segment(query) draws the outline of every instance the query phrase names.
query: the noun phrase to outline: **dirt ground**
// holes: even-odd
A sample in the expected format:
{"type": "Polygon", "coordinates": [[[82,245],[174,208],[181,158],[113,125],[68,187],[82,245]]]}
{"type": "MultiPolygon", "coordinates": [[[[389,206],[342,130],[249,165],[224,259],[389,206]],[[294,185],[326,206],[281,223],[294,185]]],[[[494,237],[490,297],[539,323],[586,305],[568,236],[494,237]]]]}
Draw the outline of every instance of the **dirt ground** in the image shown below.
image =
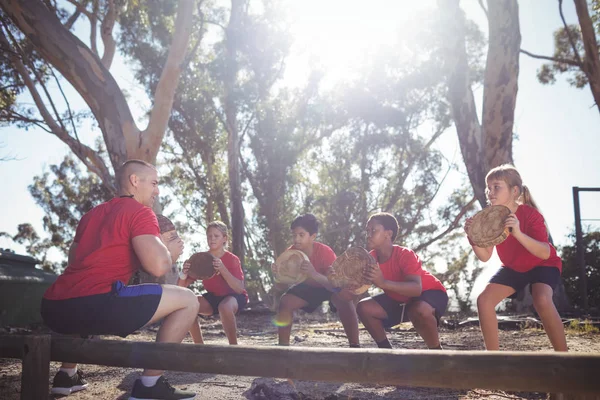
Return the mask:
{"type": "MultiPolygon", "coordinates": [[[[246,377],[174,372],[167,372],[166,376],[174,386],[198,393],[196,399],[282,399],[307,400],[312,399],[337,400],[362,399],[366,400],[389,399],[546,399],[546,393],[511,393],[478,389],[468,390],[456,390],[343,383],[328,383],[266,378],[246,377]]],[[[127,399],[134,381],[139,375],[140,370],[90,365],[80,365],[89,384],[88,389],[69,396],[69,400],[90,399],[127,399]]],[[[292,333],[293,346],[322,347],[347,347],[347,341],[342,327],[334,314],[307,314],[301,313],[296,319],[292,333]]],[[[264,312],[243,312],[238,319],[238,329],[239,343],[245,345],[268,346],[277,344],[277,329],[272,323],[272,315],[264,312]]],[[[536,328],[500,330],[501,345],[506,349],[528,351],[551,351],[551,346],[543,330],[536,328]]],[[[478,326],[469,323],[454,328],[451,323],[441,327],[440,334],[443,347],[448,350],[483,350],[483,342],[478,326]]],[[[20,398],[20,360],[0,359],[0,400],[15,400],[20,398]]],[[[395,348],[410,349],[425,349],[424,344],[410,324],[402,324],[390,330],[388,336],[395,348]]],[[[600,334],[566,330],[570,352],[600,353],[600,334]]],[[[203,321],[203,332],[206,344],[228,344],[218,319],[210,318],[203,321]]],[[[151,327],[129,336],[126,340],[143,341],[154,341],[157,328],[151,327]]],[[[376,347],[366,331],[360,329],[362,347],[376,347]]],[[[21,333],[16,329],[0,328],[0,334],[21,333]]],[[[51,363],[50,380],[59,368],[58,363],[51,363]]],[[[192,342],[188,336],[184,342],[192,342]]],[[[506,324],[512,329],[515,324],[506,324]]],[[[536,326],[535,320],[531,325],[536,326]]]]}

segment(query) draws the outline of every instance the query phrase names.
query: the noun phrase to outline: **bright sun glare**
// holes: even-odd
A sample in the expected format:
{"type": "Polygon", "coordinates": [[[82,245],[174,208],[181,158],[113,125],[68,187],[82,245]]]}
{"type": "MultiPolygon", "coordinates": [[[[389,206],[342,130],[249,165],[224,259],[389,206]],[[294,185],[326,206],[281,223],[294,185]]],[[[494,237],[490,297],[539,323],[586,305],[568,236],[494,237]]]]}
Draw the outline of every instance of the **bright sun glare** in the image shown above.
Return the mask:
{"type": "Polygon", "coordinates": [[[436,5],[433,0],[370,0],[290,0],[292,27],[295,48],[292,52],[307,61],[288,60],[287,80],[294,82],[302,81],[310,67],[316,67],[326,70],[334,80],[351,78],[358,68],[371,53],[381,46],[393,44],[398,36],[418,25],[418,14],[436,5]]]}

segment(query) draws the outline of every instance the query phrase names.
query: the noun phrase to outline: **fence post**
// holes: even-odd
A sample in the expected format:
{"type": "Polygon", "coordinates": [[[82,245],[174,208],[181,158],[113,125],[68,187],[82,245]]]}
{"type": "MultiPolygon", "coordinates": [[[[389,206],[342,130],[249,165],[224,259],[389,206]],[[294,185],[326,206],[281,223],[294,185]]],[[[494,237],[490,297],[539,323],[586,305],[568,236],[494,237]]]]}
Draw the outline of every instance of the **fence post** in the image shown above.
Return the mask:
{"type": "Polygon", "coordinates": [[[32,399],[48,399],[49,370],[50,364],[51,335],[32,335],[24,337],[22,365],[21,390],[21,400],[32,399]]]}

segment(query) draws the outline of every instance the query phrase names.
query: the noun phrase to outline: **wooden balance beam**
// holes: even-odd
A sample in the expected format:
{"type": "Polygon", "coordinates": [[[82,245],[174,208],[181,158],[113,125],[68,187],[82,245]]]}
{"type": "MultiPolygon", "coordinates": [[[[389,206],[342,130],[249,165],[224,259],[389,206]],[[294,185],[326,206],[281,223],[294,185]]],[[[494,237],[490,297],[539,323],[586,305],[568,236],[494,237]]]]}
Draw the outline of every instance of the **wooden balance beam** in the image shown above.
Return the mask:
{"type": "Polygon", "coordinates": [[[27,351],[23,351],[23,388],[34,386],[32,379],[39,373],[39,387],[47,392],[49,360],[121,367],[158,369],[187,372],[281,378],[316,381],[370,383],[376,384],[461,389],[484,389],[578,394],[578,398],[595,398],[600,392],[600,354],[562,353],[405,350],[369,349],[337,349],[331,348],[235,346],[180,344],[110,340],[93,340],[40,336],[27,336],[12,340],[12,345],[5,346],[4,338],[0,338],[0,357],[15,357],[15,345],[29,346],[27,351]],[[35,362],[44,364],[34,367],[35,362]],[[32,370],[26,373],[26,367],[32,370]]]}

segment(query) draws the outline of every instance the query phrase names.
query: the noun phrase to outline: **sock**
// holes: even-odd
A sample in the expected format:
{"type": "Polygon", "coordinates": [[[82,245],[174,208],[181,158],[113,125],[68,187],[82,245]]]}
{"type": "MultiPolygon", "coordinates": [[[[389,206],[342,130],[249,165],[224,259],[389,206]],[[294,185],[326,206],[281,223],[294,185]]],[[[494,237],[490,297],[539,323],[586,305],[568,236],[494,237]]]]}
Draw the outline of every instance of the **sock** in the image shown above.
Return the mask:
{"type": "Polygon", "coordinates": [[[388,339],[387,338],[379,342],[376,342],[378,348],[385,348],[392,349],[392,346],[388,339]]]}
{"type": "Polygon", "coordinates": [[[160,377],[160,375],[156,376],[146,376],[142,375],[140,378],[142,384],[147,387],[151,387],[155,385],[160,377]]]}
{"type": "Polygon", "coordinates": [[[353,343],[349,344],[349,347],[352,348],[359,348],[361,347],[360,344],[354,344],[353,343]]]}
{"type": "Polygon", "coordinates": [[[77,372],[77,366],[73,368],[62,368],[62,367],[58,370],[61,371],[66,372],[70,378],[71,377],[74,376],[77,372]]]}

